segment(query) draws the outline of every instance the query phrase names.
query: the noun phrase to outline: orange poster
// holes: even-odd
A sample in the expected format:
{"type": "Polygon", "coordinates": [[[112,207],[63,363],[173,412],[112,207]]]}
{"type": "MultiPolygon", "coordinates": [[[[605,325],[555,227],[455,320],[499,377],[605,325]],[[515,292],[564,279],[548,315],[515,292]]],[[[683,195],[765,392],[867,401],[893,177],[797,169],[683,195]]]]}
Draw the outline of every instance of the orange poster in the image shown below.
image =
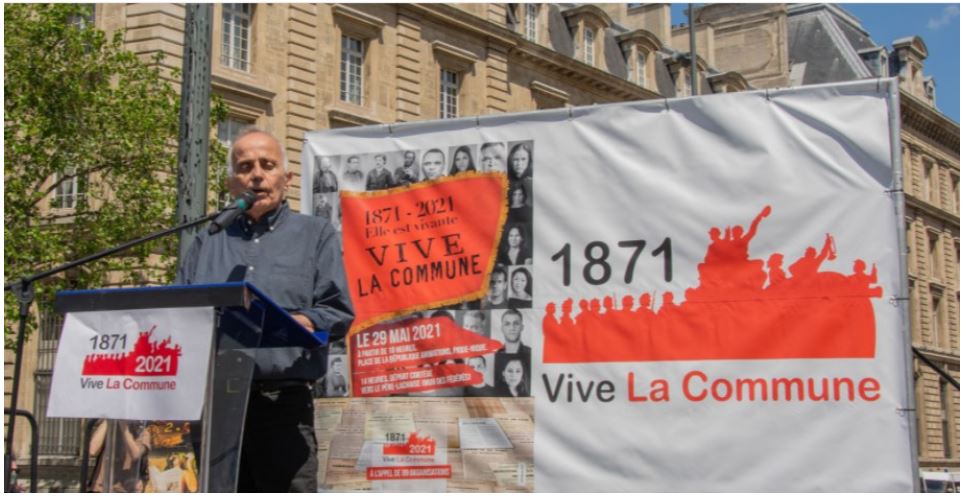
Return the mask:
{"type": "Polygon", "coordinates": [[[506,196],[507,182],[505,175],[494,173],[472,173],[406,187],[366,193],[341,192],[344,256],[351,294],[356,313],[352,332],[366,328],[383,320],[413,312],[480,298],[486,292],[489,274],[493,268],[499,236],[507,214],[506,196]]]}

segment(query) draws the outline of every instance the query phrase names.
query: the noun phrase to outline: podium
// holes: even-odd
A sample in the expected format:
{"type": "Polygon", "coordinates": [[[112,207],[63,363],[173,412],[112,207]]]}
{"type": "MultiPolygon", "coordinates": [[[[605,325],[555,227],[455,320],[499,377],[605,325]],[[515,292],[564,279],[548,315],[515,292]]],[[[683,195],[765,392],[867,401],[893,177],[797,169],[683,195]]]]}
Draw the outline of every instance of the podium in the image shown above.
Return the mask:
{"type": "MultiPolygon", "coordinates": [[[[169,319],[179,312],[193,316],[211,314],[203,323],[213,323],[212,329],[180,329],[180,333],[197,333],[211,344],[207,360],[206,378],[180,378],[181,382],[203,381],[203,401],[199,430],[196,422],[190,424],[199,472],[197,490],[204,492],[235,492],[237,486],[242,437],[249,392],[253,379],[293,379],[317,377],[324,372],[328,335],[326,331],[309,332],[259,290],[247,282],[200,285],[85,290],[58,292],[54,309],[66,315],[64,338],[71,315],[97,317],[84,325],[85,335],[72,341],[90,342],[95,349],[105,343],[117,345],[122,335],[114,333],[115,327],[130,322],[136,313],[157,311],[169,319]]],[[[112,384],[122,391],[121,385],[131,386],[140,400],[153,393],[138,385],[166,385],[163,374],[170,373],[170,360],[157,355],[142,360],[134,351],[148,346],[154,355],[158,349],[171,350],[171,340],[149,342],[150,333],[145,330],[138,339],[123,337],[125,353],[87,355],[83,360],[83,376],[76,366],[81,361],[60,354],[76,355],[75,350],[66,350],[62,339],[54,372],[56,386],[59,366],[62,374],[81,376],[81,384],[90,391],[106,382],[106,391],[112,384]],[[138,384],[123,373],[133,373],[133,366],[145,381],[138,384]],[[105,371],[111,368],[121,368],[112,381],[105,371]]],[[[104,467],[93,476],[103,478],[103,491],[132,490],[121,478],[130,478],[133,464],[124,453],[116,453],[124,444],[141,433],[120,432],[112,426],[106,432],[101,459],[104,467]]],[[[83,412],[88,414],[98,406],[57,406],[57,413],[83,412]]],[[[138,466],[160,476],[160,467],[148,468],[144,461],[137,461],[138,466]]],[[[121,395],[125,393],[96,391],[96,395],[121,395]]],[[[180,344],[177,348],[170,356],[182,356],[180,344]]],[[[151,408],[140,402],[138,413],[151,408]]],[[[108,419],[132,419],[103,415],[108,419]]],[[[51,412],[55,392],[51,390],[51,412]]],[[[168,418],[145,416],[151,420],[168,418]]]]}

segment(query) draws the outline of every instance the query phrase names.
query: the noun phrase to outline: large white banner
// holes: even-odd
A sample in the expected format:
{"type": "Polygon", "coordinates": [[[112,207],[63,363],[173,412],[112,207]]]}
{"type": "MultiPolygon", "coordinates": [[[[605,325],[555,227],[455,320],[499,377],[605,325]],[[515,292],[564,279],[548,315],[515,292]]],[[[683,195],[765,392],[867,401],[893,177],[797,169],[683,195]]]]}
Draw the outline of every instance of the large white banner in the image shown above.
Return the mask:
{"type": "MultiPolygon", "coordinates": [[[[772,92],[736,93],[666,101],[649,101],[470,119],[308,133],[304,155],[304,212],[329,218],[342,234],[349,280],[359,317],[348,341],[351,391],[354,397],[413,395],[463,397],[469,413],[454,416],[479,419],[476,397],[534,397],[532,438],[493,414],[517,451],[488,466],[509,468],[522,487],[500,487],[497,470],[450,476],[449,489],[464,488],[475,478],[493,478],[493,489],[553,491],[909,491],[913,489],[906,336],[899,299],[902,289],[898,210],[893,177],[891,83],[873,81],[772,92]],[[524,477],[528,463],[535,465],[534,482],[524,477]]],[[[352,451],[331,445],[344,458],[352,451]]],[[[474,449],[455,447],[474,458],[474,449]]]]}
{"type": "Polygon", "coordinates": [[[101,418],[135,420],[161,419],[176,420],[200,420],[203,405],[212,343],[214,311],[209,307],[192,307],[113,311],[72,312],[67,314],[56,358],[47,417],[101,418]]]}

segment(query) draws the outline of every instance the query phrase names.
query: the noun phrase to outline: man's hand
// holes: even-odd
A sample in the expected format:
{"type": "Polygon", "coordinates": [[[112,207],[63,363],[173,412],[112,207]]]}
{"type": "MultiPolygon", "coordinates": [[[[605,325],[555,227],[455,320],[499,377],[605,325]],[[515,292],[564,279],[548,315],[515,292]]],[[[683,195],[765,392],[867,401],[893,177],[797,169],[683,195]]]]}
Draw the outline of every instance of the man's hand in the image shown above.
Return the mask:
{"type": "Polygon", "coordinates": [[[305,328],[310,331],[314,332],[314,326],[310,319],[306,316],[301,314],[292,314],[292,317],[300,324],[305,328]]]}

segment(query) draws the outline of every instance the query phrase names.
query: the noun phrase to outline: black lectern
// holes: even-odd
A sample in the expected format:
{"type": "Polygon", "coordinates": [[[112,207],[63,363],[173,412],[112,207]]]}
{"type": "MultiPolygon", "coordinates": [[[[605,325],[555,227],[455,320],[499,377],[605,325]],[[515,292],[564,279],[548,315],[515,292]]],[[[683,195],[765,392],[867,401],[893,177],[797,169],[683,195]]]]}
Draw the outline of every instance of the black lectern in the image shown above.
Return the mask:
{"type": "MultiPolygon", "coordinates": [[[[145,309],[208,307],[213,311],[214,330],[198,330],[198,333],[214,333],[207,376],[196,381],[206,381],[198,450],[199,492],[236,492],[242,434],[249,390],[253,377],[283,378],[287,375],[298,379],[298,370],[309,360],[313,365],[324,364],[325,346],[328,340],[328,332],[309,332],[295,321],[292,317],[252,285],[240,282],[203,285],[84,290],[59,292],[55,302],[55,309],[63,314],[97,311],[117,311],[120,319],[124,312],[145,309]]],[[[112,454],[116,447],[123,447],[124,440],[114,438],[128,435],[111,428],[108,432],[108,440],[103,446],[102,460],[106,460],[103,485],[105,491],[126,487],[116,484],[112,469],[128,466],[126,476],[130,475],[130,461],[121,461],[122,454],[112,454]]],[[[160,468],[153,468],[155,474],[161,475],[160,468]]],[[[111,330],[94,330],[105,333],[111,330]]]]}

